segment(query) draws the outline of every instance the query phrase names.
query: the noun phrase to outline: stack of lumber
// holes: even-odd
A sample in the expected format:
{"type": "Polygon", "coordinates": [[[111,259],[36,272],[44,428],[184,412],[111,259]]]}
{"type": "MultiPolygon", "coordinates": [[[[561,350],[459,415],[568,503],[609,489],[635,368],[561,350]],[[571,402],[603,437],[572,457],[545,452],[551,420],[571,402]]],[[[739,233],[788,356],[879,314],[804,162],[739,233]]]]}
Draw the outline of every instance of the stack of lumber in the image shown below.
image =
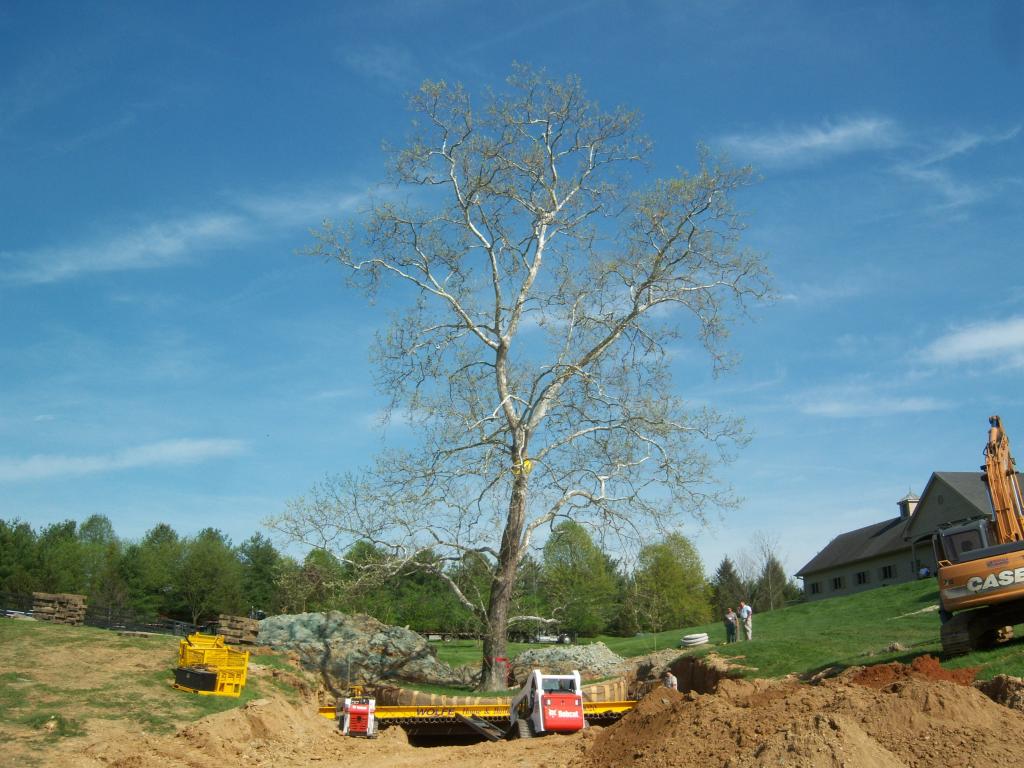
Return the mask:
{"type": "Polygon", "coordinates": [[[260,624],[258,620],[221,614],[218,618],[218,632],[228,644],[256,644],[259,632],[260,624]]]}
{"type": "Polygon", "coordinates": [[[86,596],[73,594],[57,594],[33,592],[33,616],[38,620],[71,625],[83,625],[86,612],[86,596]]]}

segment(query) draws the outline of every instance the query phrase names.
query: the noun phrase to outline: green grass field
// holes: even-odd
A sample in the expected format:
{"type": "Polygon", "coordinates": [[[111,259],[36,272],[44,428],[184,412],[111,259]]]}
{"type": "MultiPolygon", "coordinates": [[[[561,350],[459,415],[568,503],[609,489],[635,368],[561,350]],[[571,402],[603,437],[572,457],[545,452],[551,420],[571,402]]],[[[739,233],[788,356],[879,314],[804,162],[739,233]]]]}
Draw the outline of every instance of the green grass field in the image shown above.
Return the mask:
{"type": "MultiPolygon", "coordinates": [[[[748,668],[747,677],[780,677],[792,673],[804,676],[832,666],[842,667],[908,660],[924,653],[941,656],[935,580],[927,580],[876,589],[854,595],[801,604],[753,616],[754,642],[725,645],[725,629],[721,622],[628,638],[605,636],[580,639],[581,643],[600,641],[622,657],[631,657],[678,646],[682,635],[707,631],[710,642],[693,652],[700,654],[715,652],[748,668]],[[888,651],[892,643],[898,643],[905,651],[888,651]]],[[[942,663],[949,668],[978,667],[980,680],[1002,673],[1024,677],[1024,626],[1015,630],[1020,638],[995,649],[953,658],[942,663]]],[[[481,647],[477,641],[435,643],[440,658],[451,664],[479,663],[481,647]]],[[[537,646],[510,644],[510,655],[514,656],[526,648],[537,646]]]]}

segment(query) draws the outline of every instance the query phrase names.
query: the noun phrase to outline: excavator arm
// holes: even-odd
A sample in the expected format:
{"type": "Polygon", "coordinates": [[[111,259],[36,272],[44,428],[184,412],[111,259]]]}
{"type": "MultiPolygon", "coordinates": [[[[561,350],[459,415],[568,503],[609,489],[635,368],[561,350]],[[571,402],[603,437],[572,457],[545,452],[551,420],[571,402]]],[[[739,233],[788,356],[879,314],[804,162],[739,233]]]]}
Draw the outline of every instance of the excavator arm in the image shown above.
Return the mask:
{"type": "Polygon", "coordinates": [[[1016,541],[1024,541],[1024,508],[1014,460],[1010,452],[1009,440],[1002,426],[1000,417],[996,415],[989,418],[990,425],[988,442],[984,452],[986,461],[984,469],[994,514],[993,523],[997,540],[994,544],[1003,544],[1016,541]]]}

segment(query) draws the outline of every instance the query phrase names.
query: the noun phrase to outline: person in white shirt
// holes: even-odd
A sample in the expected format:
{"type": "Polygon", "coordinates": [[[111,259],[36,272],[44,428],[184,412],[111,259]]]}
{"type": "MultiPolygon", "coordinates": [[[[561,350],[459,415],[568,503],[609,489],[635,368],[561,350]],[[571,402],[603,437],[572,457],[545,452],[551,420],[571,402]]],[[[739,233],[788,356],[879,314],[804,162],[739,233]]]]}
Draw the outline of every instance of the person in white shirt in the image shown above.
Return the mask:
{"type": "Polygon", "coordinates": [[[740,600],[739,605],[739,620],[742,627],[745,638],[748,641],[752,640],[752,608],[744,602],[740,600]]]}
{"type": "Polygon", "coordinates": [[[671,669],[666,669],[662,679],[664,687],[669,688],[674,690],[678,690],[678,684],[676,676],[672,673],[671,669]]]}

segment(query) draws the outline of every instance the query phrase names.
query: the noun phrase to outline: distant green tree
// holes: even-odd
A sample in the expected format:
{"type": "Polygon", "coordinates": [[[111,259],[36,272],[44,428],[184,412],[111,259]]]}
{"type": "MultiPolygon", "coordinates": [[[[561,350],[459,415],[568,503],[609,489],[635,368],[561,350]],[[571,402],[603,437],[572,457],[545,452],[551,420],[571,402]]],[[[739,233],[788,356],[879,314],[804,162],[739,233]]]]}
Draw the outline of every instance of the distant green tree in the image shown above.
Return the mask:
{"type": "Polygon", "coordinates": [[[148,531],[140,541],[126,546],[121,561],[121,572],[128,590],[128,602],[135,611],[145,616],[154,617],[158,615],[185,617],[185,606],[177,585],[182,565],[183,543],[172,527],[161,522],[148,531]]]}
{"type": "Polygon", "coordinates": [[[36,560],[37,537],[29,524],[16,519],[9,522],[0,520],[0,591],[18,595],[27,595],[38,589],[34,571],[36,560]]]}
{"type": "Polygon", "coordinates": [[[383,588],[391,594],[394,607],[394,623],[423,632],[455,631],[453,627],[458,626],[466,612],[438,573],[443,571],[444,564],[431,550],[426,550],[415,556],[416,565],[399,570],[383,584],[383,588]],[[424,560],[432,561],[429,565],[424,560]]]}
{"type": "Polygon", "coordinates": [[[344,569],[340,561],[331,553],[323,549],[312,549],[305,557],[302,564],[302,575],[305,585],[305,603],[307,611],[322,611],[340,609],[343,604],[343,587],[345,583],[344,569]]]}
{"type": "Polygon", "coordinates": [[[616,611],[617,578],[613,562],[593,541],[585,528],[577,522],[567,520],[554,527],[543,549],[543,589],[551,615],[558,617],[560,627],[591,637],[605,630],[616,611]]]}
{"type": "Polygon", "coordinates": [[[92,515],[80,524],[77,531],[82,567],[82,593],[88,596],[89,605],[93,607],[107,607],[110,598],[115,598],[124,593],[122,577],[118,571],[117,564],[120,558],[120,544],[110,520],[105,515],[92,515]]]}
{"type": "Polygon", "coordinates": [[[277,610],[283,614],[302,613],[306,612],[308,591],[302,565],[294,558],[288,555],[282,555],[275,569],[274,582],[277,610]]]}
{"type": "Polygon", "coordinates": [[[805,600],[806,596],[802,587],[795,578],[791,578],[787,582],[785,589],[785,600],[786,604],[791,604],[797,602],[801,602],[805,600]]]}
{"type": "Polygon", "coordinates": [[[755,611],[762,612],[770,611],[784,606],[786,601],[786,594],[789,580],[780,561],[773,555],[768,555],[753,589],[752,602],[755,611]]]}
{"type": "MultiPolygon", "coordinates": [[[[527,554],[521,561],[515,583],[515,589],[512,601],[512,611],[518,616],[549,617],[550,608],[544,586],[543,564],[534,556],[527,554]]],[[[535,634],[543,625],[538,622],[525,620],[510,626],[510,637],[516,639],[525,639],[535,634]]]]}
{"type": "Polygon", "coordinates": [[[224,613],[235,614],[242,612],[242,566],[236,556],[229,539],[219,530],[206,528],[195,536],[184,541],[183,554],[176,580],[176,585],[193,624],[199,624],[201,618],[213,618],[214,614],[224,613]]]}
{"type": "Polygon", "coordinates": [[[269,614],[275,613],[279,610],[276,579],[281,558],[280,554],[269,539],[257,533],[239,545],[236,553],[241,566],[242,576],[242,602],[250,609],[261,610],[269,614]]]}
{"type": "Polygon", "coordinates": [[[64,592],[79,593],[84,590],[84,566],[81,548],[78,540],[76,523],[70,520],[46,526],[39,534],[37,540],[34,574],[37,587],[40,591],[56,593],[64,592]]]}
{"type": "Polygon", "coordinates": [[[719,618],[723,617],[728,608],[736,608],[740,600],[749,600],[749,594],[739,575],[733,562],[729,556],[725,556],[719,565],[711,582],[715,615],[719,618]]]}
{"type": "Polygon", "coordinates": [[[472,611],[463,605],[455,614],[458,622],[453,631],[479,635],[485,631],[486,626],[482,618],[482,608],[489,604],[492,584],[492,571],[484,556],[477,552],[470,551],[464,554],[460,561],[449,571],[449,575],[464,597],[478,608],[472,611]]]}
{"type": "Polygon", "coordinates": [[[645,546],[641,549],[632,582],[631,597],[636,602],[635,619],[641,629],[655,632],[706,623],[711,618],[710,589],[704,577],[703,565],[695,548],[687,538],[676,532],[667,536],[663,542],[645,546]]]}
{"type": "Polygon", "coordinates": [[[104,612],[109,622],[113,621],[114,617],[120,615],[128,607],[129,597],[129,588],[123,573],[123,548],[120,542],[115,540],[107,544],[100,561],[92,566],[96,569],[93,591],[89,593],[89,607],[104,612]]]}

